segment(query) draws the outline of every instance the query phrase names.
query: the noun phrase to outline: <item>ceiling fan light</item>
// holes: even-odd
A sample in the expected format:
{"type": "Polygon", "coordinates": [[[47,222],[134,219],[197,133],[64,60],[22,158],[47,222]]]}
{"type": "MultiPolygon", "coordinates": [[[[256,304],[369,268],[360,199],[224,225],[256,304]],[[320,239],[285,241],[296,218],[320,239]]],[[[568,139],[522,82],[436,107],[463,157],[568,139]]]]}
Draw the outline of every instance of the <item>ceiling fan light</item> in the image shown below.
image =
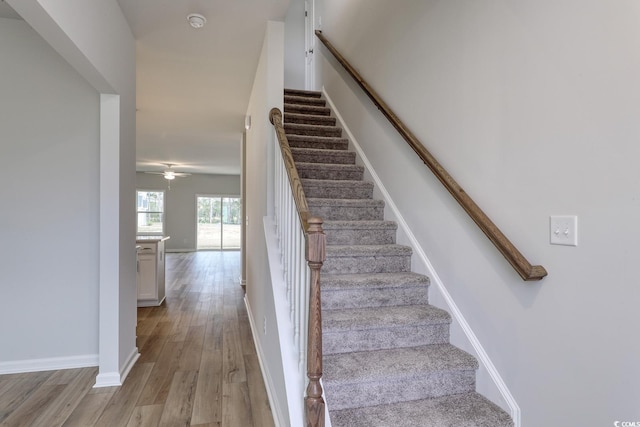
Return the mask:
{"type": "Polygon", "coordinates": [[[195,13],[187,15],[187,20],[192,27],[196,29],[197,29],[203,28],[207,21],[205,17],[200,14],[195,13]]]}
{"type": "Polygon", "coordinates": [[[174,172],[165,172],[164,174],[164,178],[168,180],[172,180],[175,179],[176,176],[175,176],[174,172]]]}

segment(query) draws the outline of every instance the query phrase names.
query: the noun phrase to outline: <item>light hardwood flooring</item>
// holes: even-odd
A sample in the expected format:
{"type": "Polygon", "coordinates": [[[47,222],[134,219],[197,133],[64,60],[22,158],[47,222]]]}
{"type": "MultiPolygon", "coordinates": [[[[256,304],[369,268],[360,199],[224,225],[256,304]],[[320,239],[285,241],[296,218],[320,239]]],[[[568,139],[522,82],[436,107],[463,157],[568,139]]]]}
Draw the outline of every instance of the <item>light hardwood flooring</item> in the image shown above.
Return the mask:
{"type": "Polygon", "coordinates": [[[76,369],[0,376],[0,426],[97,426],[101,427],[186,426],[270,427],[274,425],[243,299],[243,293],[238,281],[240,274],[240,252],[196,252],[166,255],[167,299],[161,307],[138,308],[137,343],[141,356],[121,387],[92,389],[98,368],[76,369]]]}

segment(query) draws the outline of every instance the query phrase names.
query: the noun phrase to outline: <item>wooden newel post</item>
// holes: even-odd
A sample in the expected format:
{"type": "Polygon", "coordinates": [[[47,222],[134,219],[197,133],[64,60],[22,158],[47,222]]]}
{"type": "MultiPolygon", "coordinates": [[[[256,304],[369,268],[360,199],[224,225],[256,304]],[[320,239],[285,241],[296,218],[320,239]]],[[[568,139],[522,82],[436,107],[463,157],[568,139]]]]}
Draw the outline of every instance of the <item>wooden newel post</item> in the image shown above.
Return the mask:
{"type": "Polygon", "coordinates": [[[308,220],[309,227],[307,235],[306,258],[311,272],[309,302],[308,346],[307,351],[307,374],[309,382],[306,392],[305,403],[306,427],[325,427],[325,405],[322,395],[323,391],[320,382],[322,375],[322,331],[321,308],[320,279],[320,270],[326,258],[325,250],[326,244],[326,238],[322,228],[322,219],[314,217],[308,220]]]}

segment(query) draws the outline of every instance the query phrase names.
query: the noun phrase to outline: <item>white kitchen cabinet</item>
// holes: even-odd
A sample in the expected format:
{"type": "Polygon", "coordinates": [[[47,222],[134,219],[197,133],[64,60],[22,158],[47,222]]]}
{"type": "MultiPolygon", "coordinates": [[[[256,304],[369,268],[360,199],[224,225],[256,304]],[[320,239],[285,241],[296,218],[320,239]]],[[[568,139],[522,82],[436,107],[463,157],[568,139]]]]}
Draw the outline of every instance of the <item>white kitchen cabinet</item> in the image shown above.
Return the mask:
{"type": "Polygon", "coordinates": [[[137,303],[138,307],[155,306],[161,305],[165,298],[165,255],[164,242],[170,237],[145,237],[147,238],[138,237],[137,244],[139,247],[137,254],[137,303]]]}

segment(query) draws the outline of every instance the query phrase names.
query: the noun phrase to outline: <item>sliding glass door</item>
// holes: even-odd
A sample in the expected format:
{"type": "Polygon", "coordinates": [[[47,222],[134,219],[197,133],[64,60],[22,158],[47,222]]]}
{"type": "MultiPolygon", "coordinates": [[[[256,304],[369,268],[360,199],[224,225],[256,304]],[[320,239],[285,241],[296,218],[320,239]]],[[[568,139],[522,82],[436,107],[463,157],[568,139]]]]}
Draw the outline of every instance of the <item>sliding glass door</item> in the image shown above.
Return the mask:
{"type": "Polygon", "coordinates": [[[210,196],[197,196],[196,204],[197,224],[197,250],[239,250],[241,242],[240,235],[240,223],[241,219],[240,198],[236,197],[210,196]]]}

